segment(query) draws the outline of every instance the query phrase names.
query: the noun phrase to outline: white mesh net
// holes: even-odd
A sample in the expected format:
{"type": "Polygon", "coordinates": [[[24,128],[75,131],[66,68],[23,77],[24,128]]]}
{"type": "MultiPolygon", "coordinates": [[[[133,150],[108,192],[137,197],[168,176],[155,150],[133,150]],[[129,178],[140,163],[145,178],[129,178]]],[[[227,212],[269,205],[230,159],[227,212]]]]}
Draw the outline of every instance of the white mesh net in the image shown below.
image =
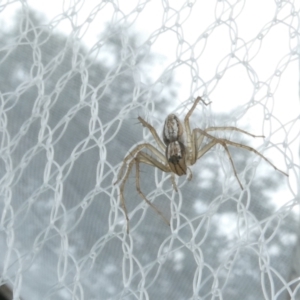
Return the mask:
{"type": "Polygon", "coordinates": [[[13,292],[7,299],[300,299],[299,267],[300,255],[298,242],[299,174],[299,1],[221,1],[73,1],[39,2],[8,1],[1,3],[1,67],[0,71],[1,93],[0,224],[0,283],[2,294],[9,289],[13,292]],[[134,167],[129,176],[124,193],[130,220],[130,233],[126,234],[126,221],[120,202],[118,185],[113,184],[125,155],[138,144],[148,142],[156,146],[153,136],[137,122],[137,116],[143,116],[160,134],[165,117],[173,111],[183,118],[198,95],[213,103],[208,106],[199,105],[191,119],[192,127],[234,126],[265,137],[252,139],[240,133],[218,131],[215,135],[254,147],[290,176],[284,176],[255,154],[243,149],[229,148],[244,190],[240,189],[224,149],[215,146],[192,167],[193,179],[187,182],[186,176],[177,178],[178,194],[173,190],[169,174],[146,164],[140,166],[141,187],[145,195],[170,221],[170,227],[140,198],[136,190],[136,177],[134,167]]]}

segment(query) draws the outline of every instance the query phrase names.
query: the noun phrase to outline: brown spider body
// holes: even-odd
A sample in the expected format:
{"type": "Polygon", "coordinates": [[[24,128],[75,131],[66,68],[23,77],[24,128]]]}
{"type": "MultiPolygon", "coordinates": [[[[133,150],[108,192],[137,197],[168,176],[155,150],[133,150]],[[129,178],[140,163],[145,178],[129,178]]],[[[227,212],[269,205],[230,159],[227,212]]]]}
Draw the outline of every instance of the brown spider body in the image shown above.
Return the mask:
{"type": "Polygon", "coordinates": [[[169,143],[166,147],[166,157],[168,161],[169,166],[172,172],[179,176],[185,175],[187,173],[186,158],[185,147],[182,143],[178,141],[176,141],[169,143]]]}
{"type": "Polygon", "coordinates": [[[175,114],[170,114],[165,120],[163,132],[163,142],[159,137],[155,129],[141,117],[137,118],[151,133],[157,144],[158,148],[148,143],[143,143],[139,144],[125,156],[117,177],[115,184],[120,181],[120,199],[121,205],[124,211],[127,223],[127,232],[129,232],[129,220],[124,197],[124,188],[132,168],[135,164],[136,170],[136,189],[139,194],[164,220],[168,225],[169,222],[163,215],[147,198],[140,189],[140,175],[139,164],[142,163],[155,167],[166,173],[171,173],[171,178],[174,189],[177,190],[174,174],[181,176],[186,174],[189,169],[189,179],[191,179],[192,174],[188,167],[195,164],[199,159],[213,147],[218,144],[222,146],[227,154],[237,181],[242,189],[243,188],[236,171],[228,146],[240,148],[253,152],[262,158],[277,170],[287,176],[285,172],[279,170],[264,156],[252,147],[225,139],[215,137],[208,132],[227,130],[240,132],[255,137],[264,137],[262,136],[256,136],[236,127],[210,127],[203,130],[199,128],[190,129],[189,119],[198,104],[201,100],[206,106],[211,103],[205,103],[199,96],[188,112],[184,119],[183,125],[175,114]],[[202,147],[202,145],[205,137],[210,141],[202,147]],[[148,149],[150,154],[142,150],[148,149]],[[185,133],[185,142],[182,134],[185,133]]]}

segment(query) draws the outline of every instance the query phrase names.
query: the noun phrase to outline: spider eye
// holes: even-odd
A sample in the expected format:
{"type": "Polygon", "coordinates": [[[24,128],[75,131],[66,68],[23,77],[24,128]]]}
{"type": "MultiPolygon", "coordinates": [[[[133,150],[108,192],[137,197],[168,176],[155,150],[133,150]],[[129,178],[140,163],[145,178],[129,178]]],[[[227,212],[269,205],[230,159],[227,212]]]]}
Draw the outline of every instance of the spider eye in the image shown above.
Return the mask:
{"type": "Polygon", "coordinates": [[[166,157],[168,161],[171,171],[179,176],[186,174],[187,166],[186,168],[185,155],[185,149],[184,145],[180,142],[179,141],[175,141],[169,143],[166,148],[166,157]]]}
{"type": "Polygon", "coordinates": [[[183,134],[183,128],[181,123],[179,119],[176,115],[172,114],[166,118],[163,130],[163,139],[165,144],[167,145],[171,143],[172,142],[178,141],[182,136],[183,134]]]}

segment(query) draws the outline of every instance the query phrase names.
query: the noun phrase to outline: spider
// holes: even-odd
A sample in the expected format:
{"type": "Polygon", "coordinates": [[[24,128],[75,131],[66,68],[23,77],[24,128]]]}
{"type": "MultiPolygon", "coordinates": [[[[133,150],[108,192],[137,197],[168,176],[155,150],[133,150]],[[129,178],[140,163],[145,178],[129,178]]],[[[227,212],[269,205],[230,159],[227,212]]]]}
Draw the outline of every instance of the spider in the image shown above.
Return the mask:
{"type": "Polygon", "coordinates": [[[222,146],[227,154],[235,176],[241,189],[243,188],[238,176],[230,153],[227,145],[251,151],[261,157],[278,171],[288,176],[285,172],[281,171],[264,156],[252,147],[221,138],[216,138],[208,132],[227,130],[240,132],[253,137],[259,137],[264,138],[264,136],[257,136],[236,127],[227,126],[225,127],[210,127],[203,130],[199,128],[191,129],[189,119],[200,100],[206,105],[211,104],[203,101],[202,97],[197,97],[184,119],[183,125],[175,114],[169,114],[165,121],[163,129],[163,142],[154,128],[141,117],[138,117],[139,122],[150,131],[160,150],[156,147],[149,143],[143,143],[139,144],[125,156],[117,177],[115,184],[121,181],[119,189],[120,193],[120,202],[125,214],[127,225],[127,234],[129,231],[129,219],[124,197],[124,188],[132,168],[135,164],[136,170],[136,188],[138,193],[152,209],[161,216],[166,223],[170,225],[169,221],[164,216],[146,197],[141,190],[140,185],[140,175],[139,164],[142,163],[155,167],[166,173],[171,173],[171,179],[174,190],[177,192],[177,188],[175,180],[175,174],[179,176],[186,175],[189,170],[188,179],[192,179],[192,172],[188,167],[193,165],[206,153],[213,147],[218,144],[222,146]],[[201,147],[205,137],[210,140],[207,144],[201,147]],[[147,149],[151,155],[142,150],[147,149]],[[183,137],[185,132],[185,142],[183,137]]]}

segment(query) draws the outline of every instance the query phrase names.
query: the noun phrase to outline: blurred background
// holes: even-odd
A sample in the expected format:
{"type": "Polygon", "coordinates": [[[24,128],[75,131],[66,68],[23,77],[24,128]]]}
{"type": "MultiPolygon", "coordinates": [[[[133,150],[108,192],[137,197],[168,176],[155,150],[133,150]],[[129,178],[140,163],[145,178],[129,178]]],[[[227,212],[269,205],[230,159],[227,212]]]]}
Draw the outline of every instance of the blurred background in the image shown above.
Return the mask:
{"type": "Polygon", "coordinates": [[[133,1],[129,3],[114,1],[26,1],[1,2],[0,59],[0,138],[0,217],[0,284],[8,299],[299,299],[299,119],[299,2],[289,1],[204,1],[133,1]],[[156,146],[153,136],[136,119],[141,116],[154,126],[160,136],[165,117],[175,112],[182,120],[198,95],[212,104],[208,106],[199,104],[191,119],[192,128],[206,128],[212,126],[234,126],[266,138],[252,138],[237,132],[219,131],[213,135],[254,147],[289,176],[285,176],[252,152],[237,148],[229,147],[239,177],[244,187],[240,189],[227,155],[222,147],[216,146],[191,167],[194,176],[189,182],[185,176],[176,179],[179,189],[177,194],[173,189],[169,175],[154,167],[140,164],[141,190],[170,222],[170,227],[141,199],[136,190],[135,168],[130,172],[124,194],[130,221],[130,232],[127,236],[125,217],[120,205],[118,185],[113,185],[125,155],[138,144],[148,142],[156,146]]]}

